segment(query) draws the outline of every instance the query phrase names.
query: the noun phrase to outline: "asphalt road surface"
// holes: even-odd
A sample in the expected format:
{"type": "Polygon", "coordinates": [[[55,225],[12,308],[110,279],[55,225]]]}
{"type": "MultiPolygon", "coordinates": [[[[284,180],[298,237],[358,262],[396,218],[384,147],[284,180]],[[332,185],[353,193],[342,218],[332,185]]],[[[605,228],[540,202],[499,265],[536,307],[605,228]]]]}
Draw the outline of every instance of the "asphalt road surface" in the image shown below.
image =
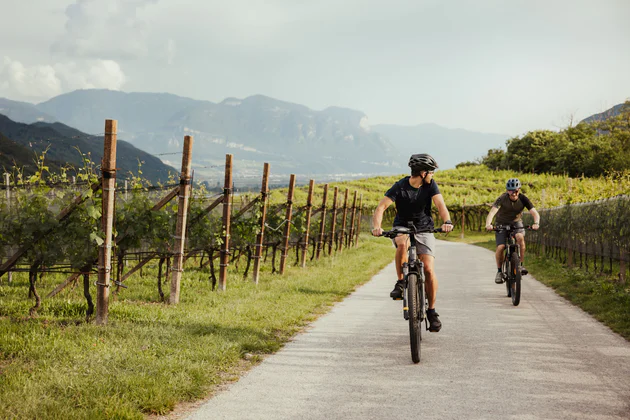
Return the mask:
{"type": "Polygon", "coordinates": [[[388,298],[396,276],[393,263],[318,320],[275,355],[270,356],[235,383],[203,404],[189,419],[535,419],[630,419],[630,344],[578,308],[573,306],[530,276],[524,276],[520,306],[514,307],[505,293],[505,285],[495,285],[493,253],[475,246],[439,241],[436,265],[439,281],[437,310],[444,325],[440,333],[423,333],[421,363],[413,364],[410,357],[408,325],[402,318],[402,303],[388,298]]]}

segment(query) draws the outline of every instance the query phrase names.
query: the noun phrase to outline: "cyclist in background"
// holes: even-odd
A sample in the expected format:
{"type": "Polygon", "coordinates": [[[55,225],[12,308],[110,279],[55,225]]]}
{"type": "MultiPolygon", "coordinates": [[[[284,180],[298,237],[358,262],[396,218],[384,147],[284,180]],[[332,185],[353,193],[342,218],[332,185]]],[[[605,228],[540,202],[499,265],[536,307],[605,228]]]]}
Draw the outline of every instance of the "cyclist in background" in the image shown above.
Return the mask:
{"type": "MultiPolygon", "coordinates": [[[[529,199],[523,194],[520,191],[522,185],[519,179],[515,178],[510,178],[506,184],[506,192],[499,196],[492,206],[486,220],[486,229],[489,231],[493,230],[492,220],[496,214],[496,225],[511,225],[516,231],[515,237],[520,249],[521,274],[525,276],[529,272],[523,265],[525,253],[525,232],[522,220],[522,212],[526,208],[533,217],[534,221],[532,229],[536,230],[539,228],[540,216],[529,199]]],[[[495,241],[497,246],[495,255],[498,271],[495,277],[495,283],[499,284],[503,283],[502,267],[503,253],[507,232],[498,230],[495,234],[495,241]]]]}
{"type": "MultiPolygon", "coordinates": [[[[379,203],[373,215],[373,226],[372,235],[381,237],[383,230],[381,226],[384,212],[391,204],[395,203],[397,211],[393,226],[408,228],[408,222],[413,222],[414,228],[420,232],[434,229],[434,223],[431,212],[432,201],[437,208],[440,218],[445,221],[441,228],[446,233],[453,229],[449,214],[443,198],[436,183],[433,179],[433,175],[438,166],[434,158],[427,154],[415,154],[410,157],[408,165],[411,169],[411,176],[404,177],[395,183],[386,193],[379,203]]],[[[442,325],[435,307],[438,284],[434,269],[435,238],[433,233],[416,233],[417,249],[418,256],[424,264],[425,281],[428,303],[427,317],[429,321],[429,331],[438,332],[442,325]]],[[[408,235],[400,235],[393,239],[396,249],[395,260],[398,279],[393,290],[389,296],[396,300],[402,298],[404,283],[404,277],[402,269],[402,264],[407,261],[407,250],[409,246],[409,240],[408,235]]]]}

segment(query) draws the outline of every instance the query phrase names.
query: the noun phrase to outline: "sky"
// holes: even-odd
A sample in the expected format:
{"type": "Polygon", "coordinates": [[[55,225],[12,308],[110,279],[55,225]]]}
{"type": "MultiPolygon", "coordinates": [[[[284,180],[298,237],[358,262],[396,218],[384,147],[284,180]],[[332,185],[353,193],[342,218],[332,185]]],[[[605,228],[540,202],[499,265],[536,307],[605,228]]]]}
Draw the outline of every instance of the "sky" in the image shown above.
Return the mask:
{"type": "Polygon", "coordinates": [[[320,110],[332,105],[364,111],[371,124],[413,125],[431,122],[447,127],[516,136],[535,129],[562,129],[571,123],[630,99],[630,0],[361,0],[229,0],[0,0],[0,97],[36,103],[76,89],[104,88],[133,92],[164,92],[218,103],[228,97],[243,98],[257,93],[320,110]]]}

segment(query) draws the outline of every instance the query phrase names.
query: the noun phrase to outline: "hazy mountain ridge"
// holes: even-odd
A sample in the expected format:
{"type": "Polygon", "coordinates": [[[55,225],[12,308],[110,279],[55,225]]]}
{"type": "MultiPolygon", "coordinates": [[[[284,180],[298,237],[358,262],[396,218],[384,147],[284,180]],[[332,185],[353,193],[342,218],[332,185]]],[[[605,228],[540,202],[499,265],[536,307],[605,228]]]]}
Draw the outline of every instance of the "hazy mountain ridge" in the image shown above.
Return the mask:
{"type": "Polygon", "coordinates": [[[370,130],[363,112],[337,107],[329,107],[322,111],[313,110],[303,105],[282,101],[262,95],[254,95],[243,99],[227,98],[219,103],[195,100],[168,94],[114,92],[105,90],[81,90],[58,96],[36,106],[38,110],[52,114],[59,120],[85,131],[99,133],[105,118],[118,119],[119,133],[139,148],[154,154],[179,152],[184,135],[194,135],[193,162],[217,165],[223,160],[226,153],[232,153],[243,162],[237,169],[260,168],[263,161],[271,162],[276,172],[313,174],[356,173],[386,173],[399,172],[402,168],[397,151],[386,137],[370,130]]]}
{"type": "MultiPolygon", "coordinates": [[[[54,123],[37,122],[32,124],[25,124],[16,122],[0,114],[0,133],[12,143],[5,141],[6,145],[16,144],[20,147],[12,147],[10,154],[3,151],[3,161],[8,161],[12,167],[13,161],[19,166],[32,167],[35,157],[47,149],[46,160],[53,162],[53,168],[68,163],[76,167],[81,167],[83,163],[81,153],[88,154],[94,163],[100,164],[103,154],[103,137],[90,135],[58,122],[54,123]]],[[[153,182],[166,181],[170,173],[177,173],[175,169],[166,165],[159,159],[137,148],[125,141],[119,139],[117,143],[117,165],[121,178],[129,172],[137,173],[141,161],[143,176],[153,182]]]]}
{"type": "Polygon", "coordinates": [[[579,122],[587,123],[603,121],[609,118],[616,116],[620,114],[625,104],[622,103],[614,106],[607,110],[597,114],[592,115],[579,122]]]}
{"type": "MultiPolygon", "coordinates": [[[[457,163],[479,159],[488,149],[503,147],[510,136],[501,134],[482,133],[461,129],[450,129],[434,124],[421,124],[413,126],[382,124],[370,126],[368,118],[362,111],[333,106],[317,111],[303,105],[275,99],[262,95],[254,95],[242,99],[230,97],[218,103],[188,98],[166,93],[129,93],[106,90],[79,90],[56,97],[37,105],[0,99],[0,108],[11,113],[18,122],[59,121],[85,133],[102,134],[105,118],[118,119],[119,135],[138,148],[153,154],[174,153],[180,152],[184,135],[194,135],[193,160],[199,175],[219,176],[225,153],[232,153],[239,162],[234,168],[243,175],[261,172],[262,162],[270,162],[275,174],[293,173],[323,177],[335,174],[352,175],[395,174],[407,172],[406,162],[410,153],[431,153],[438,161],[441,168],[453,168],[457,163]]],[[[614,113],[620,104],[603,113],[588,117],[585,121],[614,113]]],[[[178,167],[178,158],[172,158],[171,162],[178,167]]]]}

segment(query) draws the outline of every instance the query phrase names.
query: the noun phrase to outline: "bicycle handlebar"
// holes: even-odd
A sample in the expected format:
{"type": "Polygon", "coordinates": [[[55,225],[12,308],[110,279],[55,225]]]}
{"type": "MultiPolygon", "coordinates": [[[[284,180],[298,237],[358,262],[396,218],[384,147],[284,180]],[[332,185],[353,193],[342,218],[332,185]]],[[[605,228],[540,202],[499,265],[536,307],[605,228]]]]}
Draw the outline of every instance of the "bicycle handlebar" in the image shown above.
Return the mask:
{"type": "Polygon", "coordinates": [[[389,231],[383,231],[381,235],[382,236],[390,238],[394,238],[399,235],[405,234],[418,233],[441,233],[443,232],[441,228],[435,228],[431,230],[412,230],[408,228],[396,228],[389,231]]]}
{"type": "Polygon", "coordinates": [[[495,231],[509,231],[521,229],[529,230],[533,230],[531,226],[532,225],[529,225],[521,227],[515,227],[511,225],[494,225],[492,230],[495,231]]]}

